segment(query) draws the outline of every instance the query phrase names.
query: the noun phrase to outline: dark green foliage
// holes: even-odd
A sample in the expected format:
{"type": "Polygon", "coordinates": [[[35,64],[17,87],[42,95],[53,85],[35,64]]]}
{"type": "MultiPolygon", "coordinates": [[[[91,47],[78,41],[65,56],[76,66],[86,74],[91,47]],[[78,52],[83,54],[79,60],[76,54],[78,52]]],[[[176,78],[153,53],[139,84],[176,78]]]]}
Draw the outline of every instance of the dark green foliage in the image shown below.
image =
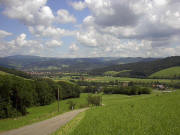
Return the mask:
{"type": "Polygon", "coordinates": [[[91,105],[100,106],[101,104],[102,97],[98,95],[95,95],[89,94],[87,98],[88,104],[89,105],[91,105]]]}
{"type": "Polygon", "coordinates": [[[69,82],[64,81],[60,81],[59,80],[58,85],[60,85],[62,89],[61,94],[62,92],[62,97],[63,99],[70,98],[75,98],[80,96],[80,87],[76,84],[69,82]]]}
{"type": "Polygon", "coordinates": [[[61,99],[79,97],[80,93],[80,89],[78,85],[72,83],[64,82],[55,83],[55,82],[49,79],[48,79],[26,80],[22,78],[11,75],[0,75],[0,119],[3,118],[14,117],[27,114],[27,107],[33,106],[36,105],[47,105],[51,103],[57,99],[57,94],[58,88],[60,92],[59,94],[61,99]]]}
{"type": "Polygon", "coordinates": [[[75,107],[76,103],[70,100],[70,101],[67,102],[68,105],[69,103],[69,109],[73,110],[75,107]]]}
{"type": "Polygon", "coordinates": [[[128,86],[130,87],[105,87],[104,89],[104,93],[107,94],[120,94],[135,95],[146,94],[150,94],[151,93],[151,89],[146,87],[132,86],[128,86]]]}
{"type": "Polygon", "coordinates": [[[22,71],[20,71],[13,69],[2,67],[0,65],[0,71],[4,71],[4,72],[12,74],[18,76],[23,77],[28,79],[33,78],[31,76],[26,73],[22,71]]]}
{"type": "Polygon", "coordinates": [[[55,99],[55,95],[53,95],[53,90],[48,84],[46,81],[35,81],[36,89],[35,88],[37,95],[37,103],[39,103],[41,105],[46,105],[52,103],[55,99]]]}
{"type": "Polygon", "coordinates": [[[84,88],[83,93],[95,93],[99,91],[99,90],[98,86],[88,86],[84,88]]]}
{"type": "MultiPolygon", "coordinates": [[[[172,56],[174,57],[169,57],[167,58],[154,61],[144,62],[140,62],[125,64],[109,66],[108,67],[96,69],[91,71],[90,74],[95,75],[103,75],[104,72],[111,71],[115,71],[132,70],[123,76],[128,77],[132,77],[145,78],[154,73],[163,69],[164,69],[175,66],[180,66],[180,56],[172,56]]],[[[119,76],[122,77],[122,75],[119,76]]]]}
{"type": "Polygon", "coordinates": [[[27,107],[32,106],[30,105],[34,104],[34,97],[33,95],[35,94],[34,87],[32,81],[22,79],[17,77],[11,76],[0,76],[0,114],[0,118],[12,117],[20,115],[24,115],[27,113],[26,108],[27,107]]]}

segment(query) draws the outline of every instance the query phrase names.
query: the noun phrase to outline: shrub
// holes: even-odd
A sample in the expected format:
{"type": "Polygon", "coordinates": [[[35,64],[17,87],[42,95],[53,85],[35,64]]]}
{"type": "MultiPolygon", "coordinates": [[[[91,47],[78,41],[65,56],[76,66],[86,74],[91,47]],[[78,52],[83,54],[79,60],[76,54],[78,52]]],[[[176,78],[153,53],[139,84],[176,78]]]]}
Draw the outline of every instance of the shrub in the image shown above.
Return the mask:
{"type": "Polygon", "coordinates": [[[67,102],[68,105],[69,103],[69,109],[74,110],[76,103],[70,100],[70,101],[67,102]]]}
{"type": "Polygon", "coordinates": [[[88,107],[89,105],[100,106],[101,104],[102,97],[98,95],[95,95],[89,94],[87,98],[88,103],[88,107]]]}

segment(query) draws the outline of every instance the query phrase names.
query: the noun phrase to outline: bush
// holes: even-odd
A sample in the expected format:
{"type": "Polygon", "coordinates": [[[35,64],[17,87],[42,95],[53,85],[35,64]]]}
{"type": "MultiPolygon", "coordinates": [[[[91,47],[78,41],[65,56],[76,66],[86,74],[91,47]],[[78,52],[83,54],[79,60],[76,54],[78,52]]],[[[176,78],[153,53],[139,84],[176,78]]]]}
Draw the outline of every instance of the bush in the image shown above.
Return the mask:
{"type": "Polygon", "coordinates": [[[67,102],[68,105],[69,103],[69,108],[70,110],[74,110],[76,103],[70,100],[70,101],[67,102]]]}
{"type": "Polygon", "coordinates": [[[94,96],[91,94],[89,94],[87,98],[88,103],[88,107],[89,105],[100,106],[101,104],[102,97],[98,95],[94,95],[94,96]]]}
{"type": "Polygon", "coordinates": [[[80,96],[80,87],[76,84],[69,82],[64,81],[60,81],[59,80],[58,85],[60,85],[62,89],[61,90],[62,98],[64,99],[71,98],[75,98],[80,96]]]}

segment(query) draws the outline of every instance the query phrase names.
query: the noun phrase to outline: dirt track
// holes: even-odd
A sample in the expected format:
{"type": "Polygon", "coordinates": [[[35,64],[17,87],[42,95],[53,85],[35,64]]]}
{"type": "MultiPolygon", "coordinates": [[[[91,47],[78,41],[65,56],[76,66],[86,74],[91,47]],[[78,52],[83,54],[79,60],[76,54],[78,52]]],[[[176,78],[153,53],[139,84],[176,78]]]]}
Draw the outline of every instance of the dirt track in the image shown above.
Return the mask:
{"type": "Polygon", "coordinates": [[[58,116],[54,117],[50,119],[45,120],[40,122],[35,123],[31,125],[25,126],[24,127],[12,130],[2,133],[0,133],[0,135],[48,135],[54,132],[59,128],[64,125],[71,120],[78,114],[88,109],[86,108],[82,109],[76,110],[69,112],[65,113],[58,116]]]}

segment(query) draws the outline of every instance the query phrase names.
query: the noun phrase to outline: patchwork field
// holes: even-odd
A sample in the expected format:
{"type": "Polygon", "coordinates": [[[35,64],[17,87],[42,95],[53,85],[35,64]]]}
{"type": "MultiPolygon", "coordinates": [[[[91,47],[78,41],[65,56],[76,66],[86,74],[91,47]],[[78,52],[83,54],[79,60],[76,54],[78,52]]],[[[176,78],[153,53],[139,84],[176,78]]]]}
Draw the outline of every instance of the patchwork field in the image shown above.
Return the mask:
{"type": "MultiPolygon", "coordinates": [[[[146,83],[150,83],[158,81],[161,83],[173,83],[171,82],[175,83],[180,82],[180,80],[164,79],[148,79],[132,78],[120,77],[104,76],[86,76],[85,79],[85,81],[94,82],[102,82],[117,81],[115,80],[122,81],[130,81],[140,83],[138,82],[146,83]]],[[[66,76],[64,77],[58,78],[54,78],[55,81],[63,80],[70,81],[68,80],[73,80],[70,76],[66,76]]]]}
{"type": "Polygon", "coordinates": [[[105,105],[101,107],[94,107],[90,109],[84,114],[79,115],[76,119],[80,121],[76,121],[78,122],[73,121],[68,124],[63,128],[56,132],[56,135],[115,135],[157,135],[155,134],[162,135],[179,135],[180,131],[180,118],[179,120],[180,114],[180,101],[179,103],[180,95],[180,91],[169,93],[161,93],[155,92],[150,95],[133,96],[117,95],[103,95],[103,102],[105,105]]]}

